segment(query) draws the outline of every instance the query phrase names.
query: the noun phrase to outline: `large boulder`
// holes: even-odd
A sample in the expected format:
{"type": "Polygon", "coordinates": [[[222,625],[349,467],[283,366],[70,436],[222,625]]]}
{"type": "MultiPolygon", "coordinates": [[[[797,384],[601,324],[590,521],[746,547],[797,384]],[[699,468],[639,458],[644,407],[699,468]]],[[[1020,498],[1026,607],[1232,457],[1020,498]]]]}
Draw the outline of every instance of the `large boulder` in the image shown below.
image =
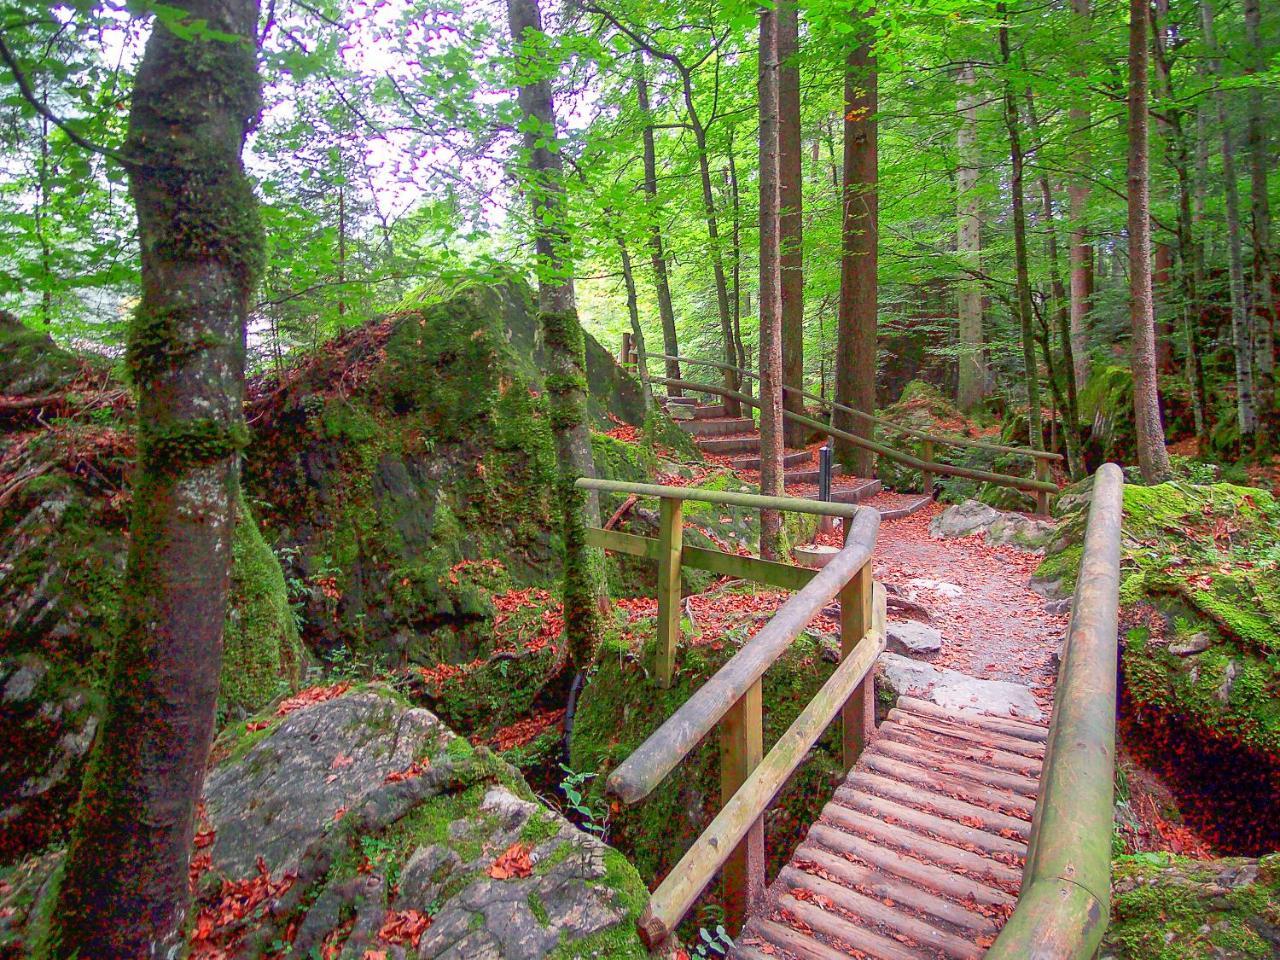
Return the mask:
{"type": "Polygon", "coordinates": [[[981,535],[991,544],[1008,545],[1034,552],[1042,552],[1054,531],[1054,524],[1046,520],[1030,517],[1022,513],[998,510],[977,500],[970,499],[949,507],[931,521],[930,536],[942,539],[981,535]]]}

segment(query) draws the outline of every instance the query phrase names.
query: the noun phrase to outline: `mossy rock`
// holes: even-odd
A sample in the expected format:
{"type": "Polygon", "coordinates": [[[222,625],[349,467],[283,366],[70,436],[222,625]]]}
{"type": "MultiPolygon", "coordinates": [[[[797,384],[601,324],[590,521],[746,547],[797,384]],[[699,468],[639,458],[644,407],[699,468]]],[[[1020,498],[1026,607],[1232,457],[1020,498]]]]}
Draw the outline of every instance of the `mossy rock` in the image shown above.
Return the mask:
{"type": "Polygon", "coordinates": [[[57,346],[49,335],[26,326],[11,313],[0,311],[0,395],[40,395],[67,383],[75,376],[78,366],[76,358],[69,352],[57,346]]]}
{"type": "Polygon", "coordinates": [[[1133,380],[1131,371],[1123,366],[1095,364],[1078,397],[1078,408],[1081,422],[1091,429],[1085,451],[1089,462],[1132,461],[1132,454],[1136,447],[1136,430],[1133,414],[1133,380]]]}
{"type": "Polygon", "coordinates": [[[1150,853],[1118,858],[1113,866],[1112,920],[1099,955],[1106,960],[1262,960],[1280,954],[1280,857],[1274,856],[1257,861],[1242,858],[1208,861],[1191,860],[1166,854],[1150,853]]]}

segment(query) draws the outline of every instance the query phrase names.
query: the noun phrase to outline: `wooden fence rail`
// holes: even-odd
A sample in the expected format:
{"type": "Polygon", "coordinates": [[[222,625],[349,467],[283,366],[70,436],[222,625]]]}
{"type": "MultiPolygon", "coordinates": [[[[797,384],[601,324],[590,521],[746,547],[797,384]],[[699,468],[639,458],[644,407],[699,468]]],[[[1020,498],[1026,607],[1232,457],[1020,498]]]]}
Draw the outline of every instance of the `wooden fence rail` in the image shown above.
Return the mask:
{"type": "Polygon", "coordinates": [[[661,526],[657,539],[591,528],[587,538],[592,545],[657,559],[659,566],[658,652],[654,675],[661,686],[670,684],[679,634],[680,565],[689,565],[798,589],[765,626],[609,776],[605,789],[628,805],[644,800],[707,735],[719,728],[722,810],[655,890],[637,925],[642,938],[652,949],[664,942],[717,872],[722,872],[727,921],[733,930],[764,891],[763,815],[770,803],[837,714],[842,715],[844,764],[851,767],[864,745],[873,718],[869,682],[876,658],[885,646],[885,594],[872,580],[871,561],[880,522],[878,511],[829,502],[586,479],[580,479],[579,488],[661,498],[661,526]],[[681,506],[688,500],[800,512],[844,519],[844,546],[819,572],[713,551],[681,547],[681,506]],[[841,664],[768,753],[764,753],[761,677],[816,615],[837,596],[840,600],[841,664]]]}

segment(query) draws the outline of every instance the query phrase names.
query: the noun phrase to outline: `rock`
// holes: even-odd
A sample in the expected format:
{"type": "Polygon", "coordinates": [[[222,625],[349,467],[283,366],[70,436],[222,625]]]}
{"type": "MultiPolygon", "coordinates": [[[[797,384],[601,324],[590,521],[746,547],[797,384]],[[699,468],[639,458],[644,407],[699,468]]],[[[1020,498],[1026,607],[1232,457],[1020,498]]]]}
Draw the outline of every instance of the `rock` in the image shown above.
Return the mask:
{"type": "Polygon", "coordinates": [[[1052,615],[1063,615],[1071,612],[1072,597],[1064,597],[1058,599],[1048,600],[1044,605],[1045,612],[1052,615]]]}
{"type": "Polygon", "coordinates": [[[925,578],[914,578],[907,581],[908,599],[915,599],[920,590],[925,590],[949,599],[959,599],[964,593],[962,588],[952,583],[925,578]]]}
{"type": "Polygon", "coordinates": [[[1207,632],[1199,631],[1186,638],[1171,642],[1168,647],[1170,653],[1179,656],[1189,656],[1204,652],[1210,648],[1215,641],[1207,632]]]}
{"type": "Polygon", "coordinates": [[[932,627],[913,621],[889,622],[886,628],[887,635],[886,639],[888,649],[894,653],[910,657],[935,653],[941,650],[943,643],[942,633],[932,627]]]}
{"type": "Polygon", "coordinates": [[[1055,529],[1054,524],[1047,520],[1034,518],[1021,513],[1001,511],[975,500],[970,499],[946,509],[930,523],[930,534],[937,538],[953,538],[984,534],[988,543],[1013,546],[1033,552],[1043,552],[1055,529]]]}
{"type": "Polygon", "coordinates": [[[686,420],[691,421],[696,419],[696,410],[692,405],[676,404],[668,407],[666,412],[671,419],[676,420],[686,420]]]}
{"type": "Polygon", "coordinates": [[[927,700],[949,709],[968,709],[991,715],[1009,717],[1036,722],[1042,721],[1043,713],[1028,687],[1013,682],[985,680],[887,652],[880,656],[877,680],[884,683],[898,696],[905,695],[927,700]]]}

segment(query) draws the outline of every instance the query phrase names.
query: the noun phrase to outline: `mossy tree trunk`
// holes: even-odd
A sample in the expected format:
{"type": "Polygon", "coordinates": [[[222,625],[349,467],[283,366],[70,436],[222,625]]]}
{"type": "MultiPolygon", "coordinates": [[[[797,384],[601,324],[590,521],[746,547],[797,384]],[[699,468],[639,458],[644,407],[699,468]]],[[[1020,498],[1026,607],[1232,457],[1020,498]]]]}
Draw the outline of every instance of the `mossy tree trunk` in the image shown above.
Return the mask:
{"type": "MultiPolygon", "coordinates": [[[[804,401],[799,392],[804,389],[804,362],[803,186],[799,54],[799,12],[794,1],[779,4],[777,13],[779,148],[779,248],[781,279],[782,375],[784,408],[798,414],[805,414],[804,401]]],[[[783,425],[784,441],[788,447],[804,447],[807,431],[801,424],[787,420],[783,425]]]]}
{"type": "Polygon", "coordinates": [[[138,400],[138,464],[133,480],[133,510],[120,625],[102,724],[90,759],[66,863],[42,951],[53,958],[145,958],[174,956],[183,949],[189,900],[188,867],[195,815],[214,727],[244,427],[242,417],[245,324],[249,299],[261,269],[262,245],[255,198],[240,161],[245,135],[261,107],[254,40],[258,14],[257,0],[174,0],[188,17],[181,36],[157,18],[137,75],[125,151],[139,224],[143,295],[129,332],[128,359],[138,400]]]}
{"type": "Polygon", "coordinates": [[[559,149],[549,71],[554,69],[537,37],[543,34],[538,0],[507,0],[509,24],[515,47],[518,94],[525,153],[521,163],[523,186],[531,202],[537,260],[539,308],[547,353],[546,389],[559,466],[558,495],[562,508],[562,533],[565,551],[563,600],[567,642],[572,663],[581,671],[592,662],[601,632],[601,615],[608,605],[601,557],[585,543],[586,526],[600,524],[598,498],[575,489],[576,479],[595,475],[586,409],[585,339],[578,320],[568,247],[562,161],[559,149]]]}
{"type": "Polygon", "coordinates": [[[958,337],[961,350],[958,365],[957,401],[962,410],[971,413],[979,407],[986,395],[987,375],[983,329],[983,293],[976,275],[981,269],[981,204],[977,190],[980,159],[978,143],[978,111],[980,96],[975,92],[976,81],[974,63],[966,62],[959,66],[956,76],[958,113],[956,191],[957,197],[957,255],[970,274],[958,283],[958,337]]]}
{"type": "MultiPolygon", "coordinates": [[[[760,43],[758,57],[759,138],[760,145],[759,206],[760,213],[759,310],[760,493],[766,496],[782,496],[783,489],[782,300],[780,241],[778,51],[776,10],[762,7],[759,14],[760,43]]],[[[767,559],[779,559],[782,514],[774,510],[761,510],[760,554],[767,559]]]]}

